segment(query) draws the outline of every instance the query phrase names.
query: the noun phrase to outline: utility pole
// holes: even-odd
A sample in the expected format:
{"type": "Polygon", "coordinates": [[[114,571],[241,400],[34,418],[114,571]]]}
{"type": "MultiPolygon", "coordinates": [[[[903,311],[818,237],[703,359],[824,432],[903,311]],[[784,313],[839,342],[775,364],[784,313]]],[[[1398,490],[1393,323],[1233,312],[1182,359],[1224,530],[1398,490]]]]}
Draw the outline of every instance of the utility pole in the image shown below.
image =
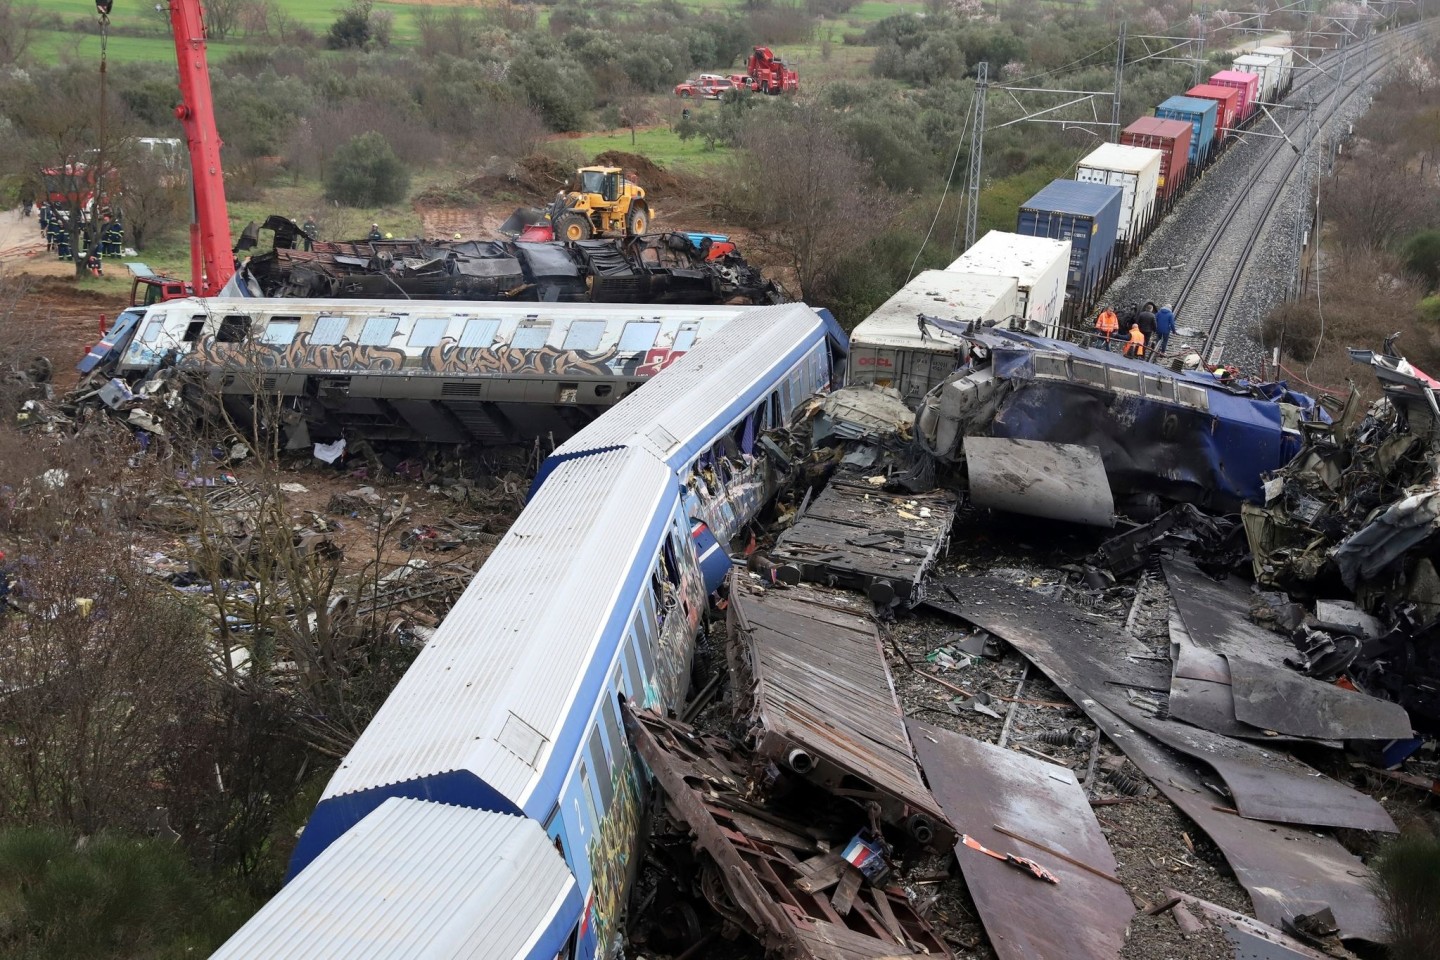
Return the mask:
{"type": "Polygon", "coordinates": [[[1202,73],[1205,63],[1205,42],[1203,36],[1195,38],[1192,43],[1194,60],[1193,71],[1193,81],[1192,86],[1199,86],[1202,82],[1202,73]]]}
{"type": "Polygon", "coordinates": [[[977,66],[977,80],[972,114],[971,147],[968,175],[965,238],[965,249],[969,249],[976,241],[979,197],[982,177],[983,155],[983,138],[985,125],[986,102],[988,87],[988,62],[982,61],[977,66]]]}
{"type": "Polygon", "coordinates": [[[1119,26],[1115,72],[1115,86],[1112,105],[1111,132],[1110,142],[1118,143],[1120,134],[1121,102],[1123,90],[1123,84],[1127,30],[1125,21],[1122,20],[1119,26]]]}

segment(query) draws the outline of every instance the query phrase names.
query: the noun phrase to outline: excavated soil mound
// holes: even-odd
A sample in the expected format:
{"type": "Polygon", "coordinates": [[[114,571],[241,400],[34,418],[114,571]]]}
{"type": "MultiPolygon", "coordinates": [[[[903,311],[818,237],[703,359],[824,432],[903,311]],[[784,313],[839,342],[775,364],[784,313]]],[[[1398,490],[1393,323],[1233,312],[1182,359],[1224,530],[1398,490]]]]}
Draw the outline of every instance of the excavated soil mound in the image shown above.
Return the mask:
{"type": "Polygon", "coordinates": [[[662,168],[646,157],[622,151],[609,150],[598,154],[594,160],[594,164],[620,167],[653,197],[674,197],[685,193],[686,179],[662,168]]]}

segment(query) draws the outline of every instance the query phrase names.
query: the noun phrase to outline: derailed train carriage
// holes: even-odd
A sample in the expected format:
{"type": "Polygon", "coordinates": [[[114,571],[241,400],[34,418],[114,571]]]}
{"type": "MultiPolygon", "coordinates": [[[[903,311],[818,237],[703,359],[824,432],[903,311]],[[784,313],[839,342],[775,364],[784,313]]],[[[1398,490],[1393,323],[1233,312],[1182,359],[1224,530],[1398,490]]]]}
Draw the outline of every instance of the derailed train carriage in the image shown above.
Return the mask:
{"type": "Polygon", "coordinates": [[[520,304],[388,300],[245,299],[193,298],[162,303],[125,317],[112,333],[115,374],[133,380],[174,370],[200,378],[208,389],[196,391],[197,401],[214,395],[237,423],[248,423],[259,397],[272,404],[288,445],[296,448],[346,435],[382,440],[421,440],[434,443],[504,443],[545,436],[562,442],[747,309],[736,306],[581,304],[520,304]]]}
{"type": "Polygon", "coordinates": [[[299,227],[291,220],[273,215],[258,228],[252,222],[237,248],[243,251],[257,247],[261,229],[273,232],[274,248],[248,258],[227,292],[239,296],[321,298],[384,298],[620,303],[769,304],[785,301],[784,289],[767,279],[729,244],[704,244],[687,234],[675,232],[582,241],[536,243],[505,241],[396,239],[372,241],[314,242],[310,250],[301,249],[299,227]]]}
{"type": "Polygon", "coordinates": [[[784,465],[769,461],[747,440],[764,427],[791,424],[810,397],[839,384],[848,345],[833,319],[797,304],[748,310],[547,462],[528,505],[338,768],[300,838],[287,886],[221,948],[216,957],[482,956],[550,960],[611,955],[633,874],[648,781],[623,732],[626,704],[667,712],[683,705],[704,599],[723,571],[705,560],[705,515],[731,531],[741,530],[772,496],[784,465]]]}

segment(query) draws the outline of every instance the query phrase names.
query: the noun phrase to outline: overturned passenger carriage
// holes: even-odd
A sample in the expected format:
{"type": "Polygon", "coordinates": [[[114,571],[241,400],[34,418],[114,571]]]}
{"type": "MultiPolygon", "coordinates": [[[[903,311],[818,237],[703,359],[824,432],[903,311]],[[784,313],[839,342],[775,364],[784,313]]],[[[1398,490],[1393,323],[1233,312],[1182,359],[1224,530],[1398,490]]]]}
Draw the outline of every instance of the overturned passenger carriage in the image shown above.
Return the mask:
{"type": "Polygon", "coordinates": [[[692,305],[516,304],[385,300],[209,299],[191,298],[150,306],[132,327],[128,340],[117,344],[117,374],[133,379],[170,367],[195,375],[204,386],[196,396],[218,397],[230,417],[244,424],[253,414],[255,397],[267,398],[291,448],[342,436],[449,443],[504,443],[544,436],[561,442],[748,308],[692,305]]]}

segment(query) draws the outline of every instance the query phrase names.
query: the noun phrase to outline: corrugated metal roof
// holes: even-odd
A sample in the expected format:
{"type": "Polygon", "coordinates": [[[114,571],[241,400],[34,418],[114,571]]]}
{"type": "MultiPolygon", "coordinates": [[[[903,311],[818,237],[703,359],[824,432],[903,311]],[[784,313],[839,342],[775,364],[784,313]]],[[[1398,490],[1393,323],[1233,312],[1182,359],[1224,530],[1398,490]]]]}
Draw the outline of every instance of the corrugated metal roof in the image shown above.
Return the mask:
{"type": "Polygon", "coordinates": [[[675,363],[558,448],[553,456],[562,457],[645,441],[659,456],[673,461],[691,437],[713,436],[717,427],[727,424],[734,416],[728,411],[749,392],[764,392],[757,384],[770,372],[791,365],[794,357],[826,335],[826,323],[808,306],[797,303],[751,309],[702,342],[675,363]]]}
{"type": "Polygon", "coordinates": [[[1178,95],[1169,98],[1157,106],[1157,110],[1161,109],[1200,114],[1207,113],[1214,113],[1219,109],[1216,101],[1193,97],[1178,95]]]}
{"type": "Polygon", "coordinates": [[[1185,135],[1191,131],[1191,125],[1184,121],[1170,118],[1148,117],[1140,117],[1124,129],[1128,132],[1132,132],[1141,135],[1169,138],[1185,135]]]}
{"type": "Polygon", "coordinates": [[[1069,180],[1054,180],[1022,205],[1021,210],[1059,213],[1095,217],[1112,204],[1119,206],[1122,194],[1120,187],[1069,180]]]}
{"type": "MultiPolygon", "coordinates": [[[[522,808],[549,756],[612,611],[627,586],[632,558],[658,522],[657,509],[675,481],[662,463],[638,451],[617,450],[561,465],[518,518],[351,750],[325,790],[324,799],[451,771],[467,771],[522,808]],[[577,564],[585,564],[586,576],[574,576],[577,564]]],[[[311,823],[324,813],[324,800],[311,823]]]]}
{"type": "Polygon", "coordinates": [[[1001,319],[1014,313],[1018,306],[1016,277],[931,270],[920,273],[892,296],[852,332],[852,340],[857,344],[884,346],[913,346],[919,349],[952,350],[960,339],[929,329],[924,339],[921,335],[917,317],[921,313],[964,322],[977,319],[1001,319]]]}
{"type": "Polygon", "coordinates": [[[1263,66],[1271,66],[1283,62],[1282,57],[1272,54],[1267,54],[1251,53],[1236,58],[1232,63],[1241,64],[1263,66]]]}
{"type": "Polygon", "coordinates": [[[330,847],[242,927],[212,956],[218,960],[314,960],[318,958],[431,960],[553,958],[580,915],[582,905],[574,877],[538,823],[525,818],[417,800],[391,798],[330,847]]]}
{"type": "Polygon", "coordinates": [[[1142,147],[1110,143],[1106,143],[1098,147],[1079,161],[1078,166],[1103,170],[1107,170],[1138,174],[1152,168],[1158,169],[1162,156],[1161,151],[1142,147]]]}
{"type": "Polygon", "coordinates": [[[1228,80],[1234,82],[1238,82],[1259,83],[1255,79],[1258,75],[1244,71],[1228,70],[1223,70],[1212,75],[1211,80],[1228,80]]]}
{"type": "Polygon", "coordinates": [[[992,230],[988,232],[947,268],[945,272],[961,272],[1016,277],[1021,287],[1029,288],[1042,279],[1048,270],[1056,263],[1068,264],[1070,249],[1069,241],[992,230]]]}

